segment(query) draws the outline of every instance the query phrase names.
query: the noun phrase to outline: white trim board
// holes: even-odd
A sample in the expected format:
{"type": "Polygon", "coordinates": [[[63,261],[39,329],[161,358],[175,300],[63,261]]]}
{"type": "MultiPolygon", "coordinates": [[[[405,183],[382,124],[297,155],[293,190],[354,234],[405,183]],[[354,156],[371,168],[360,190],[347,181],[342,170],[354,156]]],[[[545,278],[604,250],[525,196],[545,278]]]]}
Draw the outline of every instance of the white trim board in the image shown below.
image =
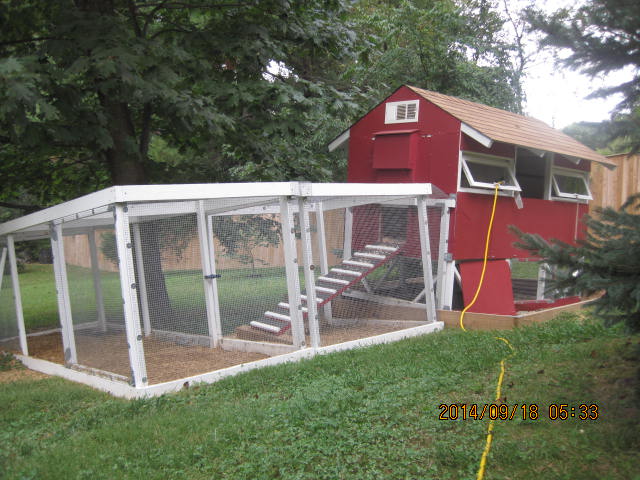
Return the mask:
{"type": "MultiPolygon", "coordinates": [[[[121,186],[112,187],[0,224],[0,236],[18,232],[21,237],[41,236],[46,232],[42,225],[51,222],[77,222],[73,227],[88,228],[93,226],[89,217],[102,214],[102,221],[112,226],[111,215],[105,215],[105,207],[118,203],[147,202],[170,202],[195,200],[238,199],[238,206],[247,205],[247,198],[273,197],[276,204],[279,197],[350,197],[373,196],[382,197],[391,196],[406,197],[414,195],[430,195],[433,191],[430,183],[401,184],[347,183],[270,182],[250,183],[178,184],[121,186]]],[[[174,208],[191,210],[189,205],[174,208]]],[[[225,210],[235,210],[236,206],[230,206],[225,210]]]]}
{"type": "Polygon", "coordinates": [[[228,377],[259,368],[278,365],[310,358],[316,355],[321,355],[368,346],[390,343],[439,331],[444,328],[444,322],[436,322],[428,324],[357,340],[322,347],[315,349],[307,348],[260,360],[169,382],[138,388],[134,388],[128,384],[101,377],[85,372],[74,370],[52,362],[21,355],[15,355],[27,368],[47,374],[58,376],[73,381],[85,384],[118,397],[129,399],[153,397],[182,390],[187,385],[192,386],[196,384],[210,384],[228,377]]]}

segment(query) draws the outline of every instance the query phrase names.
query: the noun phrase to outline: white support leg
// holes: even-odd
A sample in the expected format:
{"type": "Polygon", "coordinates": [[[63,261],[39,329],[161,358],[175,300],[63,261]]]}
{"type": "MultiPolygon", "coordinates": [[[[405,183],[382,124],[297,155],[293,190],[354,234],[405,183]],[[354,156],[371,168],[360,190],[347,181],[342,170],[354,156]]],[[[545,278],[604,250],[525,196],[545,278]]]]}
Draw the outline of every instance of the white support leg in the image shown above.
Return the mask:
{"type": "Polygon", "coordinates": [[[118,253],[120,282],[122,292],[126,331],[133,385],[137,388],[147,386],[148,382],[140,322],[140,314],[138,308],[137,287],[135,280],[129,220],[126,206],[121,204],[115,204],[115,222],[116,244],[118,253]]]}
{"type": "Polygon", "coordinates": [[[442,310],[452,310],[454,285],[456,278],[457,271],[454,260],[452,259],[445,261],[445,270],[443,290],[442,297],[442,310]]]}
{"type": "Polygon", "coordinates": [[[200,252],[203,274],[203,285],[205,297],[208,329],[210,340],[210,347],[214,348],[218,346],[222,336],[219,309],[217,298],[217,283],[214,257],[213,244],[211,240],[212,230],[208,225],[204,210],[204,203],[201,199],[197,204],[197,223],[200,252]]]}
{"type": "Polygon", "coordinates": [[[288,302],[290,306],[290,313],[292,328],[292,333],[294,346],[301,348],[305,347],[305,340],[300,293],[299,276],[298,271],[296,245],[293,216],[288,201],[287,197],[281,197],[280,202],[280,213],[282,225],[282,232],[285,260],[285,264],[288,295],[288,302]]]}
{"type": "Polygon", "coordinates": [[[309,325],[311,345],[314,349],[320,347],[320,337],[317,311],[315,281],[313,270],[313,264],[311,234],[309,215],[306,200],[302,198],[298,198],[298,207],[301,235],[302,254],[304,269],[305,287],[307,298],[307,316],[309,325]]]}
{"type": "Polygon", "coordinates": [[[4,276],[4,272],[7,254],[7,248],[3,246],[2,252],[0,255],[0,290],[1,292],[3,278],[4,276]]]}
{"type": "Polygon", "coordinates": [[[219,300],[219,293],[216,274],[217,276],[216,258],[214,238],[213,227],[213,216],[209,215],[207,218],[207,244],[208,252],[211,264],[211,273],[214,277],[211,282],[212,288],[213,310],[215,322],[216,322],[215,327],[217,330],[217,335],[219,339],[222,339],[222,318],[220,313],[219,300]]]}
{"type": "Polygon", "coordinates": [[[540,264],[538,271],[537,291],[536,298],[538,300],[542,300],[545,298],[546,278],[547,268],[546,264],[540,264]]]}
{"type": "Polygon", "coordinates": [[[100,272],[97,251],[97,247],[95,239],[95,230],[90,230],[87,235],[90,253],[91,266],[93,278],[93,283],[96,301],[97,317],[99,326],[102,332],[107,332],[107,327],[104,303],[104,299],[100,277],[100,272]]]}
{"type": "Polygon", "coordinates": [[[61,224],[52,224],[50,230],[53,258],[53,262],[57,295],[59,315],[61,325],[65,364],[76,364],[78,363],[71,307],[70,302],[69,291],[64,250],[64,242],[62,228],[61,224]]]}
{"type": "MultiPolygon", "coordinates": [[[[327,275],[329,271],[328,256],[324,218],[324,213],[322,203],[318,203],[316,211],[317,231],[318,250],[319,252],[320,270],[322,275],[327,275]]],[[[332,312],[331,303],[329,302],[323,306],[323,315],[325,320],[330,322],[332,319],[332,312]]]]}
{"type": "Polygon", "coordinates": [[[429,233],[428,216],[425,198],[421,196],[417,198],[418,218],[419,231],[421,248],[421,253],[423,268],[423,272],[425,288],[425,304],[428,322],[435,322],[436,318],[435,297],[430,246],[429,233]]]}
{"type": "Polygon", "coordinates": [[[139,295],[144,331],[144,335],[147,336],[151,335],[152,331],[150,317],[150,312],[148,302],[147,285],[144,265],[144,261],[139,224],[135,223],[132,226],[134,240],[135,256],[139,288],[139,295]]]}
{"type": "Polygon", "coordinates": [[[353,224],[353,212],[351,207],[347,207],[345,210],[345,215],[344,238],[343,255],[343,259],[350,259],[352,256],[352,246],[353,224]]]}
{"type": "Polygon", "coordinates": [[[11,276],[17,325],[21,350],[23,355],[28,356],[28,350],[22,305],[20,288],[19,284],[17,266],[13,236],[9,235],[7,238],[7,248],[3,249],[2,270],[0,270],[0,274],[4,275],[4,263],[8,249],[11,276]]]}
{"type": "Polygon", "coordinates": [[[436,309],[443,309],[445,305],[451,305],[451,300],[449,300],[447,304],[445,292],[447,292],[446,283],[446,264],[451,261],[447,259],[451,256],[448,251],[449,241],[450,214],[448,204],[444,203],[443,202],[440,221],[440,232],[438,258],[437,274],[436,309]]]}

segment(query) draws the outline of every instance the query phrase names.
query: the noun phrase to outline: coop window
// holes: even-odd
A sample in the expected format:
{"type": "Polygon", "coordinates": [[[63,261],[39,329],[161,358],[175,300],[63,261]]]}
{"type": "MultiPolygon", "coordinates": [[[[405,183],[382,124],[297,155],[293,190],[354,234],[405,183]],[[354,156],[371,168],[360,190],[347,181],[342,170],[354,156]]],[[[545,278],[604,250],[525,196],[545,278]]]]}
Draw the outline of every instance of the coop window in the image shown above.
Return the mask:
{"type": "Polygon", "coordinates": [[[418,122],[419,100],[412,100],[414,101],[392,102],[386,103],[385,118],[385,124],[399,123],[418,122]]]}
{"type": "Polygon", "coordinates": [[[461,158],[462,172],[460,183],[461,188],[476,189],[494,189],[496,183],[501,183],[500,189],[505,191],[520,192],[521,189],[515,177],[515,167],[513,159],[492,156],[466,152],[462,152],[461,158]]]}
{"type": "Polygon", "coordinates": [[[583,200],[591,200],[592,196],[589,187],[587,174],[579,171],[565,169],[555,168],[552,171],[552,185],[554,197],[560,199],[583,200]]]}

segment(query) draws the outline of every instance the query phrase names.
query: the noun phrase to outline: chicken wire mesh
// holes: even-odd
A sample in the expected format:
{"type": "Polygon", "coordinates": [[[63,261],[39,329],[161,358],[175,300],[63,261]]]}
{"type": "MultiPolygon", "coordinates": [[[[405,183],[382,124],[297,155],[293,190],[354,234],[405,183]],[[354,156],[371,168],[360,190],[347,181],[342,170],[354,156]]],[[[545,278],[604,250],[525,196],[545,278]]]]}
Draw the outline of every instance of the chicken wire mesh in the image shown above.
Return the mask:
{"type": "MultiPolygon", "coordinates": [[[[305,264],[311,263],[317,304],[320,345],[329,345],[426,324],[425,285],[416,205],[370,204],[324,210],[320,202],[290,200],[284,204],[277,198],[270,204],[213,214],[196,208],[197,202],[163,202],[162,209],[150,202],[129,206],[126,255],[138,304],[126,322],[138,322],[142,338],[139,350],[146,370],[146,381],[151,384],[178,379],[267,357],[269,349],[239,347],[235,340],[295,347],[313,344],[308,314],[310,293],[305,282],[305,264]],[[302,344],[295,340],[292,326],[297,315],[303,320],[302,344]],[[208,275],[207,259],[213,263],[215,275],[208,275]],[[211,284],[215,293],[215,303],[211,303],[211,284]],[[293,259],[284,254],[296,250],[293,259]],[[223,348],[212,346],[220,339],[223,348]]],[[[66,278],[77,359],[76,367],[121,380],[132,381],[121,281],[122,253],[117,250],[118,238],[113,226],[105,225],[103,214],[100,226],[78,233],[78,228],[63,230],[66,278]]],[[[7,266],[0,294],[2,318],[0,338],[17,337],[7,266]],[[6,333],[5,323],[16,330],[6,333]]],[[[433,279],[436,278],[441,207],[428,207],[433,279]]],[[[59,330],[53,333],[58,352],[46,359],[64,363],[62,336],[59,330]]],[[[57,304],[55,285],[50,293],[57,304]]],[[[213,201],[206,208],[216,211],[213,201]]],[[[59,327],[56,311],[55,327],[59,327]]]]}
{"type": "Polygon", "coordinates": [[[66,276],[69,295],[70,310],[73,327],[73,340],[75,344],[77,368],[85,367],[105,372],[114,377],[124,380],[129,380],[130,372],[119,272],[114,229],[106,227],[98,230],[90,229],[85,233],[64,234],[63,240],[66,276]]]}
{"type": "MultiPolygon", "coordinates": [[[[324,213],[325,231],[329,232],[327,248],[331,255],[328,272],[316,278],[316,288],[318,295],[320,311],[320,343],[325,346],[412,327],[426,322],[425,297],[425,286],[416,206],[408,206],[377,204],[368,204],[351,208],[351,215],[344,209],[324,213]]],[[[438,254],[437,249],[432,252],[435,266],[438,254]]]]}
{"type": "Polygon", "coordinates": [[[278,333],[267,339],[277,343],[292,344],[288,293],[281,216],[278,212],[247,215],[219,215],[212,218],[212,232],[216,247],[215,254],[216,270],[220,277],[217,282],[222,334],[224,338],[237,338],[249,340],[264,340],[263,332],[278,333]]]}

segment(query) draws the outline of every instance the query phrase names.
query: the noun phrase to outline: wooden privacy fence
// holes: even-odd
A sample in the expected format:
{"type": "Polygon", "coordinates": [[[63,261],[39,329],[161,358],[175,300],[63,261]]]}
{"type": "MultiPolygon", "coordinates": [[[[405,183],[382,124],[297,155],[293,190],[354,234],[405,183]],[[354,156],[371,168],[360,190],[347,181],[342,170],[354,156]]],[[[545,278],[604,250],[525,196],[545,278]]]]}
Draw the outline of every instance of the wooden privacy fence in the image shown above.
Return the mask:
{"type": "MultiPolygon", "coordinates": [[[[201,268],[200,248],[197,237],[194,233],[192,238],[186,244],[183,250],[177,253],[172,248],[165,248],[161,253],[163,271],[177,271],[196,270],[201,268]]],[[[343,246],[344,238],[342,229],[338,228],[344,221],[342,212],[336,210],[325,212],[328,259],[331,265],[339,263],[337,253],[343,246]]],[[[85,235],[73,235],[65,238],[64,249],[67,264],[91,269],[89,238],[85,235]]],[[[274,267],[284,267],[284,248],[281,241],[278,245],[257,246],[251,247],[251,253],[256,260],[255,268],[274,267]]],[[[117,265],[103,253],[104,235],[113,235],[113,230],[98,230],[94,231],[97,248],[97,256],[100,271],[113,272],[118,272],[117,265]]],[[[222,270],[227,269],[240,269],[250,267],[247,263],[224,253],[224,249],[218,240],[214,238],[214,248],[217,253],[217,267],[222,270]]],[[[297,251],[300,258],[302,249],[298,239],[297,251]]]]}
{"type": "Polygon", "coordinates": [[[611,207],[617,209],[621,207],[629,196],[640,192],[640,155],[619,154],[606,157],[617,164],[617,169],[611,170],[599,164],[593,164],[591,175],[591,188],[594,199],[590,204],[590,211],[594,211],[596,207],[611,207]]]}

